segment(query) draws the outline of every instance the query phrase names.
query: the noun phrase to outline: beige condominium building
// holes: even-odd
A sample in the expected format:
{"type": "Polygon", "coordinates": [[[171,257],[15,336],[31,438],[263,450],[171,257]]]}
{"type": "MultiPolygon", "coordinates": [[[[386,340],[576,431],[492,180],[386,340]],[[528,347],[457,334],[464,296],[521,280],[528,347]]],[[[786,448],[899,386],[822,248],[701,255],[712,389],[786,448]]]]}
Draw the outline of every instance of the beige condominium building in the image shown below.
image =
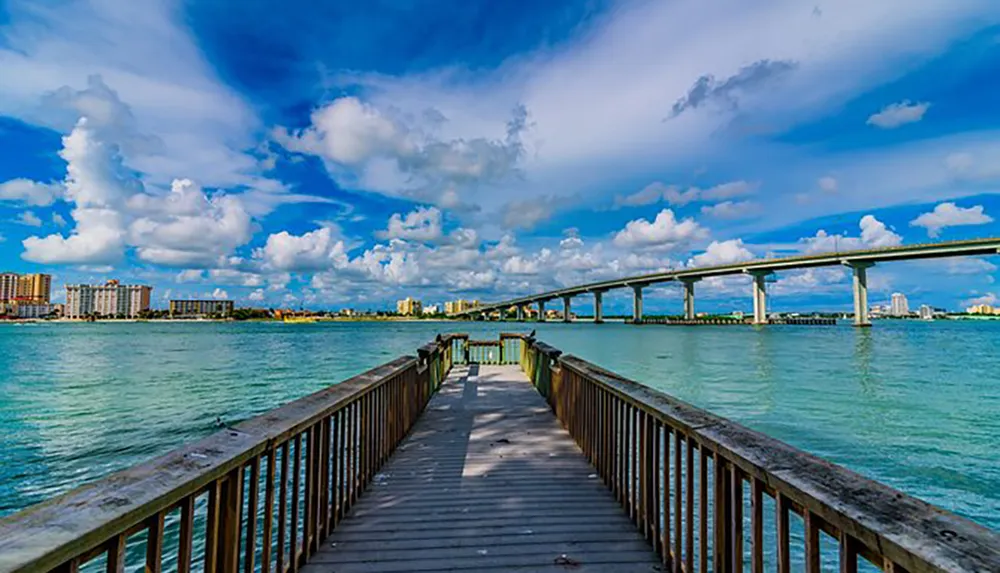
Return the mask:
{"type": "Polygon", "coordinates": [[[422,314],[422,302],[411,297],[405,299],[397,301],[397,312],[402,315],[407,316],[418,315],[422,314]]]}
{"type": "Polygon", "coordinates": [[[481,303],[477,300],[468,300],[461,299],[454,301],[449,301],[445,303],[445,312],[448,314],[463,312],[479,307],[481,303]]]}
{"type": "Polygon", "coordinates": [[[122,285],[116,280],[109,280],[103,285],[66,285],[66,301],[64,309],[64,317],[73,319],[84,318],[91,316],[104,317],[115,317],[136,318],[142,311],[149,310],[152,286],[139,285],[122,285]]]}
{"type": "Polygon", "coordinates": [[[169,305],[169,309],[171,317],[197,317],[217,315],[227,317],[232,314],[234,307],[233,301],[229,300],[170,300],[169,305]]]}
{"type": "Polygon", "coordinates": [[[0,273],[0,303],[43,304],[49,304],[51,293],[51,276],[47,274],[22,274],[9,273],[0,273]]]}

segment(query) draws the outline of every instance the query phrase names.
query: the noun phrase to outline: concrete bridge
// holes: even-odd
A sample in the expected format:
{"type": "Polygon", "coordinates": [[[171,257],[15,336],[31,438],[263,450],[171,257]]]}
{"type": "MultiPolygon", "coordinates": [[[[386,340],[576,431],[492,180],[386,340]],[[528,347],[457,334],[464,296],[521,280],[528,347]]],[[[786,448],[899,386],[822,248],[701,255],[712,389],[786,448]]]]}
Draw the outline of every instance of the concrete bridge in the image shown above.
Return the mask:
{"type": "Polygon", "coordinates": [[[872,480],[521,335],[501,334],[499,340],[471,340],[465,335],[448,335],[372,370],[0,520],[0,573],[107,571],[265,573],[477,572],[481,571],[680,572],[804,571],[877,569],[894,572],[1000,572],[1000,534],[872,480]]]}
{"type": "Polygon", "coordinates": [[[854,321],[855,326],[869,326],[867,272],[873,266],[886,262],[966,256],[997,255],[1000,251],[1000,238],[980,239],[839,252],[756,260],[730,264],[697,268],[687,268],[592,283],[540,293],[483,305],[450,316],[457,317],[470,317],[500,311],[502,316],[511,307],[517,308],[517,320],[523,320],[525,307],[537,304],[539,320],[545,320],[545,305],[550,301],[561,299],[563,304],[563,321],[570,321],[572,298],[591,293],[594,298],[594,322],[603,322],[603,293],[613,289],[633,289],[633,321],[640,321],[643,316],[643,289],[651,285],[675,281],[684,285],[684,319],[695,320],[695,284],[704,278],[738,275],[752,276],[753,324],[762,325],[767,324],[767,279],[777,272],[818,267],[845,266],[853,271],[854,321]]]}

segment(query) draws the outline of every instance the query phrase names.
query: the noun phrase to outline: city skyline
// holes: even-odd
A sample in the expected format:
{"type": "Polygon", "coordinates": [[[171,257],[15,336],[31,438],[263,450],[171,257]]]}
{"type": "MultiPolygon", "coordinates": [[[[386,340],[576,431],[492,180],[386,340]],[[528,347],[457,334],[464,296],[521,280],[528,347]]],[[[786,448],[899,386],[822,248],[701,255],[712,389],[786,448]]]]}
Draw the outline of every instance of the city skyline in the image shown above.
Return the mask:
{"type": "MultiPolygon", "coordinates": [[[[100,284],[107,276],[154,287],[153,307],[165,308],[171,299],[232,299],[241,307],[390,308],[406,295],[428,301],[495,300],[620,276],[763,257],[999,235],[1000,115],[995,112],[1000,14],[986,2],[846,3],[744,5],[728,0],[724,11],[693,2],[508,3],[487,9],[445,0],[424,9],[386,8],[371,28],[372,7],[290,4],[280,24],[256,6],[235,15],[205,4],[156,1],[141,9],[121,0],[102,3],[68,2],[57,11],[39,10],[30,2],[10,1],[0,22],[0,73],[16,80],[0,86],[0,266],[16,273],[46,273],[58,284],[100,284]],[[711,47],[684,33],[695,20],[711,47]],[[256,48],[251,60],[232,34],[256,48]]],[[[905,292],[914,304],[960,310],[977,304],[998,305],[996,257],[880,264],[869,275],[872,302],[905,292]]],[[[771,305],[778,311],[850,310],[850,272],[827,267],[778,274],[771,305]]],[[[699,284],[699,311],[747,309],[747,279],[738,277],[699,284]]],[[[678,286],[649,289],[644,302],[648,313],[680,313],[678,286]]],[[[627,293],[608,293],[604,302],[608,314],[626,314],[631,304],[627,293]]]]}

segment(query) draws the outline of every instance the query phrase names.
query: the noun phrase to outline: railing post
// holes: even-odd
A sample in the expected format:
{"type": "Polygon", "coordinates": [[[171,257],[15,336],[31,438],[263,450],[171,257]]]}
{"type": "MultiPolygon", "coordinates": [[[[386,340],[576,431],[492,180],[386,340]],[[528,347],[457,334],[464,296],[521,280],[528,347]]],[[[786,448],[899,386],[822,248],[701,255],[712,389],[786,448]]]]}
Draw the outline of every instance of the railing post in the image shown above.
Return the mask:
{"type": "Polygon", "coordinates": [[[243,480],[243,467],[232,470],[222,484],[220,500],[218,545],[217,556],[218,570],[224,573],[237,573],[239,563],[243,480]]]}

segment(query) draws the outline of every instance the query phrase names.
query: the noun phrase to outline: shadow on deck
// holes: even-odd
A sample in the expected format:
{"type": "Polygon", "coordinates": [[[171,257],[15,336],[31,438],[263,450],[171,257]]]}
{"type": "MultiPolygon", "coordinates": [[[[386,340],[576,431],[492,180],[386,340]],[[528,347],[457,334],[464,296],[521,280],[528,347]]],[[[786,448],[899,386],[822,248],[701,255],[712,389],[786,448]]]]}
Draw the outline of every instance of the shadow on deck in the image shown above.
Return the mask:
{"type": "Polygon", "coordinates": [[[659,560],[597,475],[576,444],[517,366],[457,365],[407,437],[361,498],[302,571],[306,573],[333,572],[507,570],[536,571],[611,571],[644,572],[660,570],[659,560]]]}

